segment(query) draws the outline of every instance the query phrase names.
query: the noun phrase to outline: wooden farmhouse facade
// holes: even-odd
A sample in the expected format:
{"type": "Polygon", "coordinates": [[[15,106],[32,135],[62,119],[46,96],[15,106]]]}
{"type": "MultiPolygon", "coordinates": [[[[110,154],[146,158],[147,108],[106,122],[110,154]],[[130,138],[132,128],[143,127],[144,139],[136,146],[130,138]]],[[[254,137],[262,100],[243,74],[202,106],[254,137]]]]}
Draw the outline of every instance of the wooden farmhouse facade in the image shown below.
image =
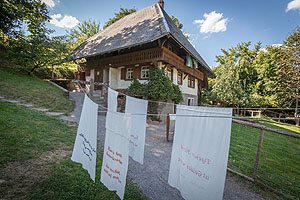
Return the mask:
{"type": "MultiPolygon", "coordinates": [[[[163,8],[164,1],[160,0],[158,3],[124,17],[97,34],[88,39],[72,52],[74,60],[83,58],[87,59],[85,63],[80,64],[78,69],[82,80],[89,80],[93,78],[95,82],[103,82],[108,84],[112,88],[116,90],[120,90],[128,88],[134,78],[142,83],[147,81],[149,77],[149,71],[155,67],[158,67],[165,70],[167,75],[172,82],[180,87],[184,98],[184,104],[191,105],[199,105],[202,88],[208,87],[207,77],[213,75],[212,71],[181,31],[174,23],[163,8]]],[[[95,90],[100,89],[95,86],[95,90]]]]}

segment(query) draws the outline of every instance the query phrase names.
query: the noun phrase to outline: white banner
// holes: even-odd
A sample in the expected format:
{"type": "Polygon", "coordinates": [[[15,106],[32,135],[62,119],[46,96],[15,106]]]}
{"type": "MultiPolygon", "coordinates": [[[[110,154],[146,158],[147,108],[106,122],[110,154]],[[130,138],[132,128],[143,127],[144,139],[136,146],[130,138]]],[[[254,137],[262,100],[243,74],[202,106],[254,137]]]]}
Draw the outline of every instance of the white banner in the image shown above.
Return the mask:
{"type": "Polygon", "coordinates": [[[108,104],[108,110],[112,111],[117,112],[117,108],[118,102],[117,103],[118,92],[114,90],[113,90],[110,88],[108,88],[108,95],[107,102],[108,100],[107,106],[108,104]]]}
{"type": "Polygon", "coordinates": [[[223,193],[226,175],[229,148],[231,131],[232,115],[232,108],[196,107],[177,105],[175,131],[172,152],[168,182],[172,186],[180,190],[182,196],[186,199],[221,200],[223,197],[223,193]],[[202,117],[195,117],[181,116],[183,115],[191,115],[204,116],[202,117]]]}
{"type": "Polygon", "coordinates": [[[131,119],[130,115],[122,113],[108,111],[106,118],[106,130],[105,143],[101,175],[100,181],[110,190],[116,190],[119,197],[123,199],[124,195],[128,165],[129,143],[129,139],[131,123],[131,119]]]}
{"type": "Polygon", "coordinates": [[[143,165],[145,138],[147,113],[148,101],[127,96],[126,96],[126,100],[125,113],[132,113],[132,118],[129,145],[129,154],[133,159],[143,165]],[[139,114],[140,115],[135,115],[135,114],[139,114]]]}
{"type": "Polygon", "coordinates": [[[74,147],[72,155],[71,160],[75,162],[81,163],[83,168],[87,170],[92,180],[95,181],[96,156],[97,138],[97,125],[98,109],[98,105],[91,100],[86,94],[85,96],[78,128],[74,147]]]}

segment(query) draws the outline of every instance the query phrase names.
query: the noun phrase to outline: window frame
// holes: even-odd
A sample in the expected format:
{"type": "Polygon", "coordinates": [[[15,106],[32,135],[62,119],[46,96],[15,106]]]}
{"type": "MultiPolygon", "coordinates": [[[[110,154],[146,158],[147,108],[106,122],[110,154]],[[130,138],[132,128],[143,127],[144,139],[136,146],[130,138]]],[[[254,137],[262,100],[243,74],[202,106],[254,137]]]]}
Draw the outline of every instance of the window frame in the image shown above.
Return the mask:
{"type": "Polygon", "coordinates": [[[141,69],[141,74],[140,78],[143,79],[148,79],[150,74],[150,67],[148,66],[142,66],[141,69]],[[142,76],[146,74],[148,76],[144,76],[144,77],[142,76]],[[142,69],[145,68],[147,69],[142,69]]]}
{"type": "Polygon", "coordinates": [[[183,73],[179,72],[177,74],[177,83],[178,85],[182,85],[183,83],[183,73]],[[180,73],[180,77],[179,75],[180,73]],[[180,80],[180,81],[179,82],[179,80],[180,80]]]}
{"type": "Polygon", "coordinates": [[[188,100],[187,105],[190,106],[194,106],[195,104],[194,105],[195,101],[194,103],[195,99],[196,98],[192,98],[188,97],[188,100]],[[191,101],[191,105],[190,103],[191,101]]]}
{"type": "Polygon", "coordinates": [[[173,75],[172,70],[171,68],[167,68],[167,72],[166,70],[167,74],[167,78],[168,77],[170,81],[173,81],[172,73],[173,75]]]}
{"type": "Polygon", "coordinates": [[[126,80],[132,80],[133,78],[134,73],[134,69],[131,67],[127,68],[126,69],[126,78],[125,76],[126,80]],[[129,76],[130,73],[130,78],[129,76]],[[129,71],[130,70],[132,71],[129,71]]]}
{"type": "Polygon", "coordinates": [[[188,79],[188,87],[191,88],[195,88],[195,78],[191,76],[189,76],[188,79]]]}

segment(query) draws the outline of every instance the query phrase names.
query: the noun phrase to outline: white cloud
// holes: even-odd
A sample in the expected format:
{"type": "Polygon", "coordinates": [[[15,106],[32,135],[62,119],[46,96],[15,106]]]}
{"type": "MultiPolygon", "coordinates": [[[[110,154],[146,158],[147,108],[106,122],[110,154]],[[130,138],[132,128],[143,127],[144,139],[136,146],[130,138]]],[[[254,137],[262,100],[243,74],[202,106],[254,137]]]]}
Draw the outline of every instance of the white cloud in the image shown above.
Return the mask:
{"type": "Polygon", "coordinates": [[[223,18],[223,13],[216,13],[216,11],[213,11],[207,14],[206,12],[204,15],[203,15],[205,19],[203,21],[202,19],[194,20],[193,24],[199,24],[200,26],[200,33],[212,33],[223,32],[227,30],[227,26],[228,18],[223,18]]]}
{"type": "Polygon", "coordinates": [[[58,27],[63,28],[73,28],[80,23],[76,18],[72,16],[67,15],[66,14],[63,18],[61,14],[54,14],[56,15],[52,15],[51,18],[50,23],[58,27]]]}
{"type": "Polygon", "coordinates": [[[54,0],[41,0],[41,2],[45,3],[47,5],[52,8],[55,7],[55,3],[54,0]]]}
{"type": "Polygon", "coordinates": [[[296,9],[300,10],[300,0],[292,0],[292,1],[288,3],[286,10],[286,12],[290,11],[291,10],[298,10],[296,9]]]}

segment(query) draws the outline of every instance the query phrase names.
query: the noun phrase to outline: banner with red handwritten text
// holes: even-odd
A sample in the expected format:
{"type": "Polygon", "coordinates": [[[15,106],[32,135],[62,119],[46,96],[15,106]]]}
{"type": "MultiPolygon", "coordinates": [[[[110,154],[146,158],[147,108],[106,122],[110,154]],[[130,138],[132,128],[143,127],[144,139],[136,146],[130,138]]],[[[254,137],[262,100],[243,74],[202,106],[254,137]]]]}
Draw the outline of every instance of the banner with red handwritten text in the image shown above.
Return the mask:
{"type": "Polygon", "coordinates": [[[174,137],[168,182],[173,187],[179,189],[183,198],[190,199],[221,200],[223,197],[223,193],[226,175],[229,146],[230,142],[232,108],[197,107],[178,105],[177,104],[175,130],[174,137]],[[187,115],[194,115],[190,117],[187,115]]]}
{"type": "Polygon", "coordinates": [[[86,94],[84,100],[80,119],[75,142],[72,155],[71,160],[82,164],[82,167],[88,171],[92,180],[95,181],[96,156],[97,138],[97,125],[98,109],[98,105],[91,100],[86,94]]]}
{"type": "Polygon", "coordinates": [[[129,113],[133,114],[132,118],[129,143],[129,154],[133,159],[143,165],[145,139],[147,112],[148,102],[149,101],[126,96],[126,100],[125,113],[129,113]]]}
{"type": "Polygon", "coordinates": [[[129,147],[129,138],[131,123],[131,119],[130,115],[122,113],[108,111],[106,118],[106,130],[104,152],[100,180],[109,190],[113,190],[117,191],[117,195],[123,200],[124,195],[128,165],[129,147]]]}

